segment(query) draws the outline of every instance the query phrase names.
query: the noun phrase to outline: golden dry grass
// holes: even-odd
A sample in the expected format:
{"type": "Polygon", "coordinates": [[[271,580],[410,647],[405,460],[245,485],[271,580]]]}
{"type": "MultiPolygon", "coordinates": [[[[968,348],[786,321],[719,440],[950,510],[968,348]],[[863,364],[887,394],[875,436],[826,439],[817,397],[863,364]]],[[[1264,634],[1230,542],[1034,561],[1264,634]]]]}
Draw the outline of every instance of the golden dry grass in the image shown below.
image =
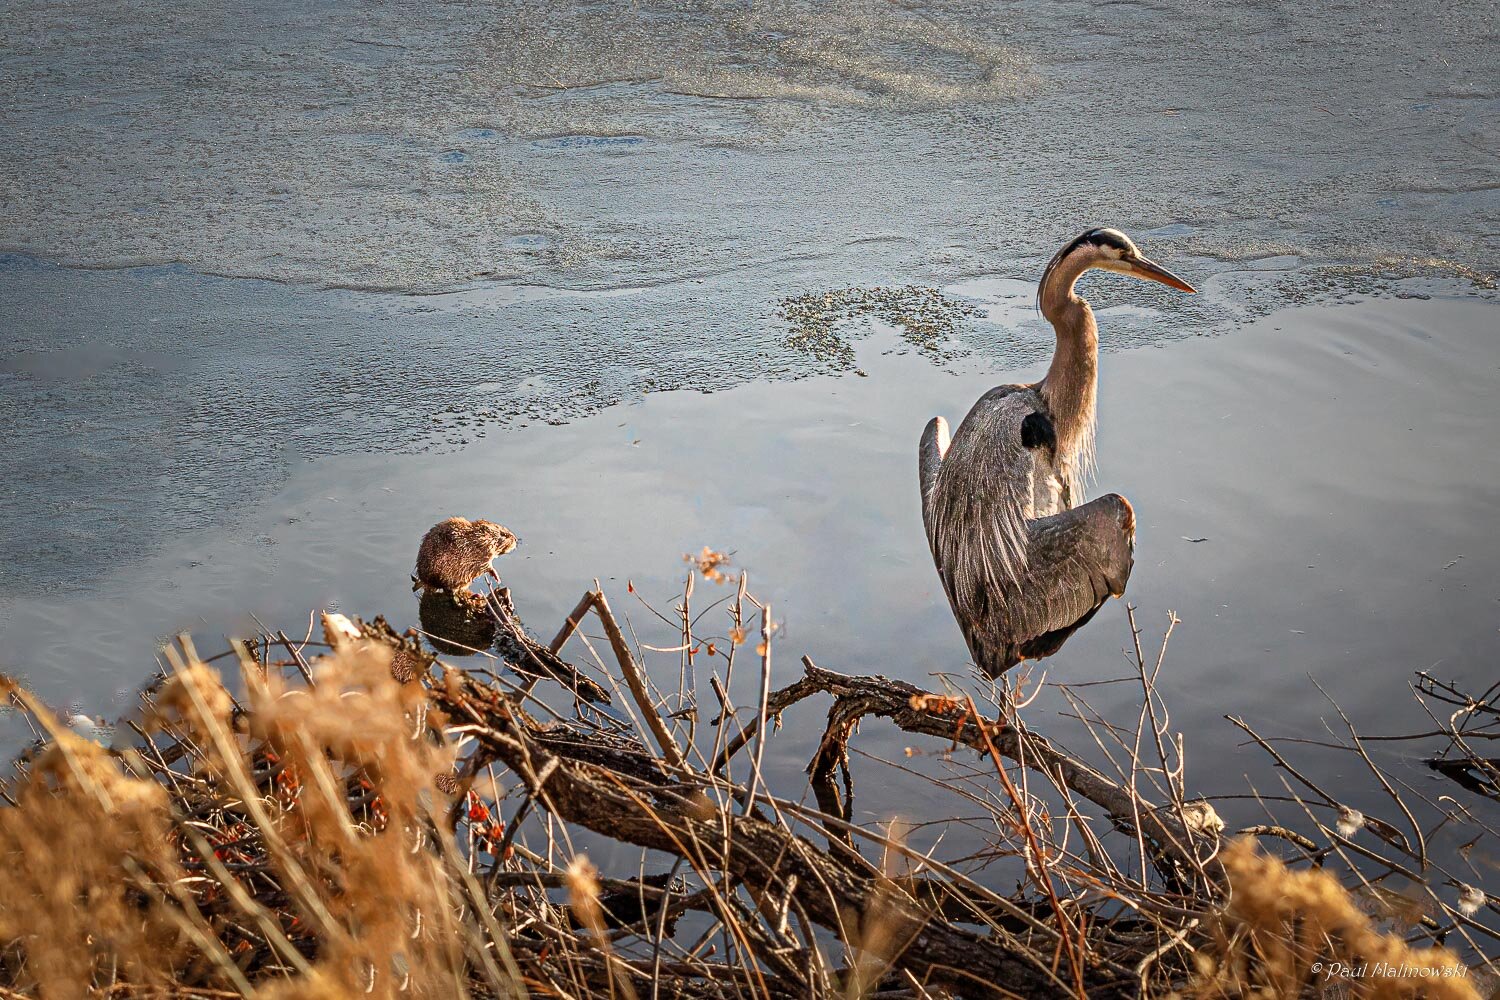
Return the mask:
{"type": "Polygon", "coordinates": [[[1405,1000],[1421,996],[1437,1000],[1479,1000],[1480,995],[1458,956],[1446,948],[1413,948],[1394,933],[1383,933],[1340,882],[1326,869],[1292,870],[1279,860],[1262,852],[1251,837],[1231,841],[1222,857],[1230,882],[1230,898],[1217,923],[1213,942],[1196,953],[1196,973],[1185,994],[1200,1000],[1235,997],[1280,1000],[1327,992],[1374,1000],[1405,1000]]]}

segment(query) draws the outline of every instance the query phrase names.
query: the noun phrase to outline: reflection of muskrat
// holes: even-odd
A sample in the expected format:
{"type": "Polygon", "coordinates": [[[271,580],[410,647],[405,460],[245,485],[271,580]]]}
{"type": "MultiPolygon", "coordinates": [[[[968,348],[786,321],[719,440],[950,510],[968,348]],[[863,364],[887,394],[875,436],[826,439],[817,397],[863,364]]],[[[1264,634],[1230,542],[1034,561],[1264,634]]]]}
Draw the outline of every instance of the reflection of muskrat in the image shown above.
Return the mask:
{"type": "Polygon", "coordinates": [[[496,618],[488,611],[485,597],[466,591],[445,593],[432,590],[424,590],[419,601],[419,618],[421,626],[433,648],[441,654],[451,656],[467,656],[488,649],[495,640],[497,625],[496,618]]]}
{"type": "Polygon", "coordinates": [[[413,590],[424,588],[444,590],[453,593],[465,591],[473,581],[488,570],[493,559],[515,549],[516,537],[501,525],[483,519],[471,521],[462,517],[451,517],[437,524],[426,533],[420,545],[413,582],[413,590]]]}

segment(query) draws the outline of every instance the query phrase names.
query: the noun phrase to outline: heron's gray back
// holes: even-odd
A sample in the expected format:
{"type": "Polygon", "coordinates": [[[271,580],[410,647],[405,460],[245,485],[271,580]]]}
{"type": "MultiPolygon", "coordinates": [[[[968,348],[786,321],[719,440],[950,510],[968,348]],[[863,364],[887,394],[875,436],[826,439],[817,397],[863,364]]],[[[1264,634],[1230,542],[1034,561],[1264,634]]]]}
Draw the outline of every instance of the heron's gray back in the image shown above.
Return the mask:
{"type": "Polygon", "coordinates": [[[978,401],[959,427],[924,498],[924,520],[933,557],[941,573],[966,600],[972,598],[977,589],[1020,580],[1025,571],[1027,556],[1025,521],[1034,515],[1033,486],[1034,463],[1030,450],[1022,447],[1020,426],[1025,417],[1036,410],[1034,395],[1023,387],[1001,387],[1012,392],[993,390],[978,401]]]}
{"type": "Polygon", "coordinates": [[[975,403],[947,447],[946,423],[936,417],[924,434],[919,454],[924,523],[935,560],[941,565],[963,565],[963,580],[1018,581],[1027,560],[1023,525],[1026,520],[1055,513],[1068,508],[1070,496],[1049,449],[1028,449],[1022,445],[1021,424],[1031,413],[1046,413],[1044,402],[1031,385],[1003,385],[990,390],[975,403]]]}

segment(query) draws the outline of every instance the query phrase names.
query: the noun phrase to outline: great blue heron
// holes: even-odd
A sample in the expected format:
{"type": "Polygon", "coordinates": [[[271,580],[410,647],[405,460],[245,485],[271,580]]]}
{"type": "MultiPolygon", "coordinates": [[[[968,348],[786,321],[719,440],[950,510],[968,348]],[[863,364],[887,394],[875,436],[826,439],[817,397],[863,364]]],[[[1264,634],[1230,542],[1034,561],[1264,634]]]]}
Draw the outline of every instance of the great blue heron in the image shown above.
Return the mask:
{"type": "Polygon", "coordinates": [[[1050,656],[1112,596],[1122,595],[1133,563],[1134,513],[1128,501],[1114,493],[1076,507],[1093,466],[1098,352],[1097,326],[1090,306],[1073,291],[1078,278],[1094,267],[1162,283],[1188,293],[1195,290],[1185,281],[1143,256],[1127,236],[1113,229],[1092,229],[1068,243],[1047,263],[1038,288],[1038,305],[1056,331],[1056,349],[1046,376],[1038,383],[998,386],[979,398],[950,440],[948,424],[941,416],[929,421],[919,445],[919,475],[924,525],[939,575],[976,664],[993,678],[1020,661],[1050,656]]]}
{"type": "Polygon", "coordinates": [[[412,588],[443,590],[456,595],[466,590],[473,581],[490,569],[490,564],[494,559],[511,551],[516,547],[516,537],[501,525],[482,519],[472,521],[462,517],[451,517],[433,526],[421,540],[412,588]]]}

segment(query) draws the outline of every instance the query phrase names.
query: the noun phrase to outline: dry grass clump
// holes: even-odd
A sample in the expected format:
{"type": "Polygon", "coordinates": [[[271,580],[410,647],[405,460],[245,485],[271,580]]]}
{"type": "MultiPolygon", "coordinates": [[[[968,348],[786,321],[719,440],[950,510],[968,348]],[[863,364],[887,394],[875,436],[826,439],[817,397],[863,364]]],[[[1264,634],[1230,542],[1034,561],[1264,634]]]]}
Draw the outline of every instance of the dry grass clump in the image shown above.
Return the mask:
{"type": "Polygon", "coordinates": [[[1414,948],[1394,933],[1383,933],[1332,873],[1323,868],[1292,870],[1279,860],[1261,852],[1250,837],[1230,842],[1221,857],[1231,885],[1230,901],[1217,922],[1213,944],[1197,952],[1197,972],[1187,994],[1205,1000],[1224,997],[1293,998],[1320,991],[1331,982],[1346,983],[1352,995],[1377,1000],[1429,997],[1433,1000],[1477,1000],[1480,996],[1459,956],[1445,947],[1414,948]]]}
{"type": "Polygon", "coordinates": [[[352,640],[305,666],[310,683],[293,682],[247,657],[240,660],[248,698],[239,708],[213,668],[196,659],[190,644],[168,651],[175,670],[146,695],[140,750],[118,757],[58,726],[46,710],[10,687],[46,726],[51,739],[15,787],[15,808],[0,809],[0,941],[5,943],[0,984],[54,998],[174,986],[254,992],[254,980],[269,979],[266,996],[455,996],[466,993],[468,934],[457,925],[455,858],[441,848],[449,800],[436,786],[453,768],[452,746],[428,728],[425,695],[394,680],[389,645],[352,640]]]}
{"type": "MultiPolygon", "coordinates": [[[[436,787],[437,775],[452,773],[453,751],[426,737],[420,713],[412,713],[391,669],[392,651],[377,644],[348,644],[312,664],[313,685],[293,685],[274,672],[249,686],[249,733],[277,775],[278,788],[296,807],[271,812],[261,831],[274,837],[267,855],[282,884],[291,888],[301,925],[316,929],[319,974],[344,992],[451,997],[464,979],[463,936],[453,922],[449,880],[442,852],[433,848],[447,802],[436,787]]],[[[223,753],[228,768],[244,763],[236,747],[223,753]]],[[[235,784],[249,786],[248,773],[235,784]]]]}
{"type": "Polygon", "coordinates": [[[47,728],[51,739],[14,791],[14,808],[0,808],[0,975],[16,988],[43,988],[49,997],[82,997],[92,980],[103,973],[154,987],[170,985],[172,960],[188,945],[171,915],[142,892],[143,886],[175,883],[183,876],[169,842],[168,796],[158,784],[130,776],[95,743],[76,736],[11,683],[0,678],[0,694],[19,698],[47,728]]]}

